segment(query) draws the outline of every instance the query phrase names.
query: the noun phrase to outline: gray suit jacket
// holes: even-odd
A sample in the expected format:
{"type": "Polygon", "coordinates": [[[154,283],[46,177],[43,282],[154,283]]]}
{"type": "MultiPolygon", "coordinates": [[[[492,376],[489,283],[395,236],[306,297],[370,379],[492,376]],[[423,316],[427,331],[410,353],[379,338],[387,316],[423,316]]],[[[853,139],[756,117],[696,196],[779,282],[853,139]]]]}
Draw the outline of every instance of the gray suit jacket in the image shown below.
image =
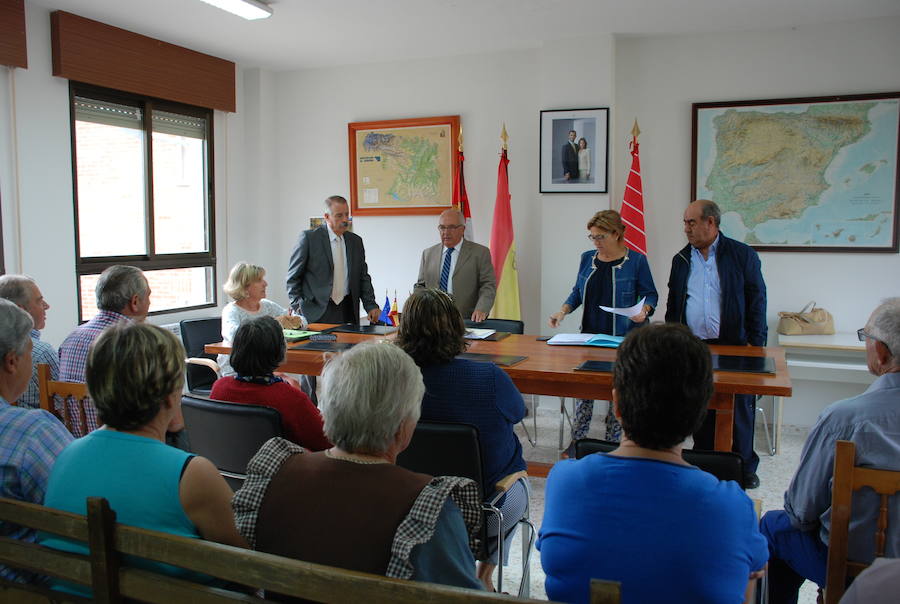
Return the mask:
{"type": "MultiPolygon", "coordinates": [[[[333,262],[327,225],[323,225],[315,229],[301,232],[291,254],[286,281],[291,308],[302,313],[309,322],[317,322],[325,312],[331,293],[333,282],[333,262]]],[[[374,292],[365,259],[365,252],[362,240],[358,235],[348,231],[343,236],[345,241],[347,258],[347,276],[352,307],[357,314],[360,299],[366,311],[379,307],[375,300],[374,292]]]]}
{"type": "MultiPolygon", "coordinates": [[[[496,292],[496,281],[489,248],[468,240],[463,240],[452,276],[452,287],[455,303],[464,319],[468,320],[475,309],[488,313],[492,308],[496,292]]],[[[423,250],[417,282],[414,289],[439,288],[443,246],[441,243],[423,250]]]]}

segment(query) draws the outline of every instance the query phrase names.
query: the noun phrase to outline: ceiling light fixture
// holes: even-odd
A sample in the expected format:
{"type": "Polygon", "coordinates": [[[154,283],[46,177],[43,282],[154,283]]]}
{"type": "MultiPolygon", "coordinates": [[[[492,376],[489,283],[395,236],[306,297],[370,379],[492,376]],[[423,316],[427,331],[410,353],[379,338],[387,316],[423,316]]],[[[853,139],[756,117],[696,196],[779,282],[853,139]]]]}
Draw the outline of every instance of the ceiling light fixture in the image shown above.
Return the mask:
{"type": "Polygon", "coordinates": [[[254,20],[268,18],[273,14],[273,9],[267,4],[258,0],[201,0],[204,2],[218,8],[234,14],[248,20],[254,20]]]}

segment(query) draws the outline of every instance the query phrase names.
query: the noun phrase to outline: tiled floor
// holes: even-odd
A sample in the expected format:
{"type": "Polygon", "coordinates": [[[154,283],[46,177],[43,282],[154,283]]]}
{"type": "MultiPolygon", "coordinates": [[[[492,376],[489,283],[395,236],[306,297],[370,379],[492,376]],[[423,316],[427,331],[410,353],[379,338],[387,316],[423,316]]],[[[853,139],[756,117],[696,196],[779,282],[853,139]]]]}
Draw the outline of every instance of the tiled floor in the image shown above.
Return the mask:
{"type": "MultiPolygon", "coordinates": [[[[782,432],[782,440],[779,454],[773,457],[768,455],[762,424],[758,423],[756,434],[756,448],[761,460],[758,472],[761,483],[760,488],[747,492],[752,498],[762,500],[762,511],[782,508],[784,490],[788,485],[798,461],[807,430],[785,426],[782,432]]],[[[537,412],[538,442],[535,448],[526,440],[521,425],[516,428],[522,442],[524,457],[530,461],[555,462],[559,457],[559,398],[541,397],[537,412]]],[[[513,594],[521,576],[521,534],[514,539],[510,555],[510,562],[505,571],[503,590],[513,594]]],[[[545,478],[531,478],[531,519],[539,531],[543,512],[545,478]]],[[[540,565],[540,553],[532,549],[531,562],[529,566],[531,575],[530,585],[531,597],[545,600],[544,575],[540,565]]],[[[595,406],[595,413],[589,436],[602,439],[605,404],[599,401],[595,406]]],[[[814,604],[816,600],[816,585],[807,582],[801,591],[799,604],[814,604]]],[[[529,430],[534,438],[532,417],[525,419],[529,430]]],[[[564,445],[568,443],[569,434],[567,430],[564,435],[564,445]]],[[[571,399],[568,403],[571,413],[571,399]]]]}

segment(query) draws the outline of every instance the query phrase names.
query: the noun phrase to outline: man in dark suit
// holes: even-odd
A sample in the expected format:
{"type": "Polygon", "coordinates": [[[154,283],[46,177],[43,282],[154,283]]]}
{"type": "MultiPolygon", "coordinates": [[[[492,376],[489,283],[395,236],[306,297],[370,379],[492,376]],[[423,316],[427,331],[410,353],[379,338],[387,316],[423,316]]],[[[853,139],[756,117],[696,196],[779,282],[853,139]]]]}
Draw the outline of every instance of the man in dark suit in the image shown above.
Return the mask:
{"type": "MultiPolygon", "coordinates": [[[[721,212],[717,204],[709,200],[696,200],[689,205],[682,220],[689,244],[673,257],[668,287],[669,291],[665,321],[686,324],[696,336],[711,344],[765,346],[767,342],[766,290],[757,253],[746,244],[726,237],[719,230],[721,212]]],[[[759,480],[756,471],[759,461],[753,447],[756,399],[754,395],[736,394],[734,398],[734,421],[733,448],[744,460],[744,488],[758,488],[759,480]]],[[[712,449],[714,442],[714,412],[709,412],[706,420],[694,437],[694,449],[712,449]]]]}
{"type": "Polygon", "coordinates": [[[577,179],[579,175],[578,160],[578,150],[576,142],[575,143],[577,134],[575,130],[570,130],[568,134],[568,141],[563,145],[561,150],[562,154],[562,164],[565,181],[577,179]]]}
{"type": "Polygon", "coordinates": [[[359,323],[359,304],[361,300],[371,322],[377,321],[380,312],[367,268],[363,243],[359,236],[348,231],[350,216],[346,199],[340,196],[331,196],[325,200],[324,225],[314,229],[301,232],[291,254],[286,282],[291,308],[301,313],[312,323],[359,323]]]}
{"type": "Polygon", "coordinates": [[[447,209],[440,215],[438,228],[440,233],[441,243],[423,250],[418,277],[414,289],[439,288],[451,294],[464,319],[480,322],[486,319],[493,305],[496,292],[496,281],[489,249],[479,244],[464,239],[465,221],[463,214],[457,209],[447,209]]]}

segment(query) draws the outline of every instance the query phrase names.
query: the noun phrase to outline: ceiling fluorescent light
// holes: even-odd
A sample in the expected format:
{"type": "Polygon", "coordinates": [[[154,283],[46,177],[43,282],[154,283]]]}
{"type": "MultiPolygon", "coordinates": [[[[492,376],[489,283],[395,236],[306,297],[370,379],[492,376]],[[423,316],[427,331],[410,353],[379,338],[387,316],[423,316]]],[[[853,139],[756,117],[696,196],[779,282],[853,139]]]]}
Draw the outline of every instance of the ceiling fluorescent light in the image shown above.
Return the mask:
{"type": "Polygon", "coordinates": [[[248,20],[264,19],[270,17],[273,13],[272,8],[265,3],[255,0],[201,0],[204,2],[218,8],[234,14],[248,20]]]}

